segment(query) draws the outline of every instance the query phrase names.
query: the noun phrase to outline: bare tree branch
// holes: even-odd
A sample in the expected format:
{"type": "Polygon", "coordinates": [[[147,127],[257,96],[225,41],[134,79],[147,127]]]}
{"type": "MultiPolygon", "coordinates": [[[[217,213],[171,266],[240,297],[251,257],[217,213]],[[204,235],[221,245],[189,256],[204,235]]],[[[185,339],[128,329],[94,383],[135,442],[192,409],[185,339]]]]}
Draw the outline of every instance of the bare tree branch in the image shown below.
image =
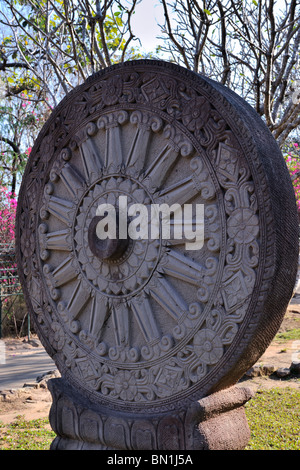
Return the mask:
{"type": "Polygon", "coordinates": [[[10,146],[15,153],[19,155],[21,153],[20,150],[19,146],[13,141],[8,138],[1,136],[0,137],[0,141],[4,142],[10,146]]]}
{"type": "Polygon", "coordinates": [[[189,69],[191,68],[188,60],[186,54],[185,49],[178,41],[173,33],[173,32],[170,19],[168,7],[166,1],[167,0],[162,0],[162,5],[163,5],[166,28],[167,33],[170,39],[177,49],[181,55],[184,63],[187,68],[189,69]]]}
{"type": "Polygon", "coordinates": [[[203,73],[231,88],[248,100],[265,121],[275,136],[287,136],[296,129],[295,122],[298,122],[297,111],[288,96],[290,86],[293,80],[299,78],[300,40],[300,0],[292,0],[279,3],[274,0],[247,2],[240,0],[197,0],[160,0],[165,14],[165,23],[162,29],[163,37],[165,41],[162,47],[163,51],[169,53],[172,60],[198,72],[203,73]],[[171,20],[171,12],[176,16],[176,22],[171,20]],[[201,11],[206,17],[201,16],[201,11]]]}

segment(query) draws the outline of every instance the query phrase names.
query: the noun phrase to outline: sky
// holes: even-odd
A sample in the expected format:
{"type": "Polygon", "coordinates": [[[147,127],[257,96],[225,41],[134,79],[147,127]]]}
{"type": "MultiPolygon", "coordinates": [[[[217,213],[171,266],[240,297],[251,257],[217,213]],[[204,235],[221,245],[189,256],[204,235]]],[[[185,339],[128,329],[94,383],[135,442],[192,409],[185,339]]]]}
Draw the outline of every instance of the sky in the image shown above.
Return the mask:
{"type": "Polygon", "coordinates": [[[142,43],[142,48],[147,52],[155,52],[155,48],[158,44],[158,41],[155,36],[160,35],[160,29],[157,23],[163,24],[164,20],[163,9],[160,3],[156,0],[142,0],[141,3],[136,6],[136,11],[132,18],[132,26],[133,32],[136,36],[140,38],[142,43]]]}

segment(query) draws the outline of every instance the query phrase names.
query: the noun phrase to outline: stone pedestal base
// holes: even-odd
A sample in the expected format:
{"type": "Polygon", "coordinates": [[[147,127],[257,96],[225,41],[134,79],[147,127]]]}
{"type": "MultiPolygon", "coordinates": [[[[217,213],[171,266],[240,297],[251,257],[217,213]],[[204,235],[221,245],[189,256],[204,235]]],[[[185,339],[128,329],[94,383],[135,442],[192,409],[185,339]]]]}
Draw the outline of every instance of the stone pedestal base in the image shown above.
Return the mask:
{"type": "Polygon", "coordinates": [[[125,412],[103,412],[100,406],[77,393],[63,378],[49,380],[48,385],[52,395],[53,402],[50,412],[50,423],[57,436],[51,446],[52,450],[188,450],[241,450],[245,448],[250,438],[250,433],[245,414],[244,405],[254,395],[250,389],[238,386],[234,386],[206,397],[191,405],[189,409],[183,413],[172,413],[147,416],[133,415],[128,416],[125,412]]]}

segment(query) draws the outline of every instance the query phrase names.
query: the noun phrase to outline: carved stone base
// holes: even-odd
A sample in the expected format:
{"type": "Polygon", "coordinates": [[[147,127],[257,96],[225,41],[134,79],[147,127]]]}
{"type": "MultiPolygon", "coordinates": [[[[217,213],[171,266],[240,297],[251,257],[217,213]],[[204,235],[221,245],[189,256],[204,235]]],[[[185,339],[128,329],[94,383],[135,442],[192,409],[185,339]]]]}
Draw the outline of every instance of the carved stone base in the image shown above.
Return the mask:
{"type": "Polygon", "coordinates": [[[245,448],[250,438],[250,433],[244,410],[245,403],[252,398],[253,392],[248,388],[236,386],[217,392],[192,404],[188,411],[183,413],[145,416],[133,415],[131,420],[122,417],[122,413],[108,413],[99,406],[80,394],[63,379],[51,379],[48,383],[52,396],[53,402],[50,412],[50,423],[57,436],[52,443],[51,450],[226,450],[241,450],[245,448]],[[181,429],[178,423],[182,423],[181,429]]]}

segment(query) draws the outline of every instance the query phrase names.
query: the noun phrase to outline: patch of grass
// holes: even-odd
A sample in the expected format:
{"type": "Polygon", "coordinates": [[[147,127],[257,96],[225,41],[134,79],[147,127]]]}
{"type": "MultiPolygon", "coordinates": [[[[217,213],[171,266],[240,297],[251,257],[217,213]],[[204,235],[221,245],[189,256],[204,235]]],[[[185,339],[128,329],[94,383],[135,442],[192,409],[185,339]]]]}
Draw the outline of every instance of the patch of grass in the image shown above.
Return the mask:
{"type": "Polygon", "coordinates": [[[49,422],[47,418],[28,421],[25,420],[23,416],[19,415],[15,421],[9,424],[4,424],[0,422],[0,450],[49,450],[50,445],[55,437],[55,433],[50,429],[49,422]]]}
{"type": "Polygon", "coordinates": [[[259,390],[253,398],[245,405],[247,419],[251,432],[251,438],[246,450],[300,450],[300,390],[289,388],[280,389],[276,388],[269,390],[259,390]]]}
{"type": "Polygon", "coordinates": [[[291,340],[300,340],[300,328],[296,328],[298,329],[294,329],[279,333],[275,336],[274,341],[279,342],[283,342],[291,340]]]}
{"type": "MultiPolygon", "coordinates": [[[[284,388],[274,388],[270,390],[258,390],[255,395],[245,406],[246,414],[251,433],[251,438],[246,450],[300,450],[300,389],[284,388]]],[[[51,443],[55,437],[55,433],[50,428],[48,418],[26,421],[23,416],[18,416],[16,420],[9,424],[4,424],[0,422],[0,450],[49,450],[51,443]]]]}

